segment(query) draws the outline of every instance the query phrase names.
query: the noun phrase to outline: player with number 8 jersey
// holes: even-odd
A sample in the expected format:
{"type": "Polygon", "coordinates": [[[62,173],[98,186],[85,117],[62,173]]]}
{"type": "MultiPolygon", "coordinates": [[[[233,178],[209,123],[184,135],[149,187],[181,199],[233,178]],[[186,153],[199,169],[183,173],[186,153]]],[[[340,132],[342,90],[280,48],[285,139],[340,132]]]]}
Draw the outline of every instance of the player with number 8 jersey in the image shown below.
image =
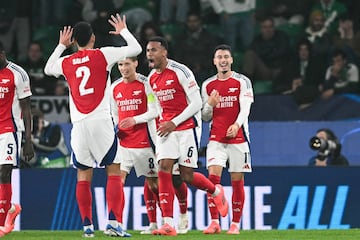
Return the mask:
{"type": "Polygon", "coordinates": [[[111,112],[110,102],[111,96],[110,87],[111,83],[109,75],[113,65],[120,60],[137,55],[141,52],[141,47],[135,38],[127,29],[125,17],[121,18],[118,14],[109,18],[109,23],[116,29],[109,34],[121,35],[128,44],[122,47],[105,47],[98,49],[94,49],[95,37],[91,25],[86,22],[79,22],[74,27],[66,26],[60,32],[59,44],[51,55],[45,67],[45,74],[57,76],[63,75],[69,84],[70,115],[73,126],[71,134],[72,161],[78,172],[76,195],[82,220],[85,237],[94,237],[94,226],[92,220],[92,198],[90,185],[95,161],[106,168],[108,179],[106,189],[106,196],[108,207],[108,223],[105,234],[113,236],[130,236],[120,227],[121,203],[118,199],[122,199],[122,185],[120,169],[120,162],[117,137],[116,138],[111,112]],[[74,42],[79,50],[71,55],[60,57],[64,50],[74,42]]]}

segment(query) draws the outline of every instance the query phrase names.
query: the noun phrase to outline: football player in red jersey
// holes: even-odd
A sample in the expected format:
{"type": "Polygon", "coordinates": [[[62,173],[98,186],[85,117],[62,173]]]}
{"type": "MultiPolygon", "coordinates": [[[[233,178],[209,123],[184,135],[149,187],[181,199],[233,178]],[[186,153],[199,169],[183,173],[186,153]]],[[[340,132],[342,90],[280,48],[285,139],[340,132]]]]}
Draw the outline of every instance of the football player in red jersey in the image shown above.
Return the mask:
{"type": "Polygon", "coordinates": [[[14,63],[7,60],[3,45],[0,41],[0,238],[14,229],[14,223],[16,216],[20,213],[21,209],[20,204],[11,204],[12,192],[11,179],[13,166],[18,166],[20,153],[22,135],[22,131],[25,131],[25,140],[23,150],[23,154],[26,161],[28,161],[34,157],[34,152],[31,137],[31,121],[30,98],[32,94],[30,88],[30,82],[28,74],[21,67],[14,63]]]}
{"type": "MultiPolygon", "coordinates": [[[[217,69],[217,74],[207,79],[202,86],[202,93],[203,103],[202,116],[203,120],[208,121],[212,120],[210,132],[210,137],[206,152],[207,166],[209,173],[209,179],[215,184],[219,184],[223,169],[228,164],[233,192],[232,197],[232,222],[227,234],[239,234],[239,224],[242,213],[245,196],[244,195],[244,172],[251,172],[251,161],[249,147],[248,117],[250,112],[250,108],[253,101],[253,91],[251,82],[246,76],[230,70],[233,62],[231,48],[227,45],[220,45],[215,48],[213,62],[217,69]]],[[[210,234],[219,233],[221,230],[219,223],[219,216],[212,196],[208,194],[208,203],[212,221],[208,228],[204,230],[204,234],[210,234]]]]}
{"type": "Polygon", "coordinates": [[[109,34],[121,35],[128,44],[122,47],[105,47],[98,49],[94,49],[95,37],[91,25],[86,22],[79,22],[74,27],[66,26],[60,32],[59,43],[50,57],[45,67],[45,73],[57,77],[62,74],[69,84],[70,115],[73,126],[71,134],[72,160],[78,171],[76,194],[78,204],[83,223],[84,237],[94,237],[94,229],[92,217],[92,198],[90,185],[93,172],[94,161],[105,167],[108,176],[106,190],[106,196],[108,207],[108,222],[104,234],[112,236],[130,236],[121,227],[119,223],[121,205],[118,200],[122,198],[122,183],[120,173],[120,159],[118,155],[118,143],[114,128],[111,112],[110,102],[111,98],[110,86],[111,82],[109,77],[112,66],[122,59],[138,55],[141,51],[141,46],[127,28],[125,18],[121,18],[118,14],[109,18],[109,22],[115,29],[109,34]],[[71,55],[60,57],[64,50],[74,42],[79,50],[71,55]]]}
{"type": "MultiPolygon", "coordinates": [[[[154,94],[146,77],[136,72],[138,62],[136,57],[132,57],[118,62],[118,68],[122,76],[121,78],[113,82],[111,86],[112,100],[112,110],[115,122],[118,126],[118,136],[120,141],[121,167],[121,172],[123,183],[133,167],[138,177],[142,175],[146,177],[144,188],[144,198],[150,223],[148,228],[141,232],[141,234],[151,234],[151,231],[157,229],[156,216],[156,207],[158,200],[158,181],[157,177],[158,167],[154,151],[156,130],[155,123],[155,118],[158,117],[158,103],[154,94]]],[[[187,187],[185,183],[180,180],[178,171],[173,171],[173,180],[180,207],[180,220],[177,232],[182,234],[187,232],[188,221],[187,208],[187,187]]]]}
{"type": "Polygon", "coordinates": [[[168,45],[165,39],[161,37],[154,37],[149,40],[146,50],[146,53],[150,68],[153,68],[149,75],[150,84],[159,101],[161,109],[161,114],[157,130],[156,153],[159,164],[158,179],[159,177],[159,192],[160,204],[164,221],[164,225],[159,229],[153,231],[153,235],[176,235],[176,231],[173,226],[173,211],[174,189],[172,185],[172,174],[173,166],[176,161],[179,163],[179,169],[182,180],[212,195],[217,203],[219,211],[222,216],[227,216],[228,204],[224,196],[223,186],[214,184],[202,174],[192,170],[197,167],[198,155],[198,145],[200,141],[201,127],[201,98],[199,88],[193,74],[189,68],[182,64],[167,58],[168,49],[168,45]]]}

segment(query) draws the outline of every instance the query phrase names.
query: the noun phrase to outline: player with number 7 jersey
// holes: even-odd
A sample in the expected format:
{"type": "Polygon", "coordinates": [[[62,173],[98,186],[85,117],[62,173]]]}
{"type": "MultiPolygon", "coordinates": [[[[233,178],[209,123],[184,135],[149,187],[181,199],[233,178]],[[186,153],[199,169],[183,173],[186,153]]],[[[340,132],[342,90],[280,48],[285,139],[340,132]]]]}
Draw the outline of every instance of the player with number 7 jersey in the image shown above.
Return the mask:
{"type": "Polygon", "coordinates": [[[122,228],[120,224],[121,218],[121,203],[118,199],[123,199],[120,166],[120,159],[117,139],[114,128],[110,105],[111,93],[110,89],[111,81],[109,75],[114,64],[128,57],[137,56],[141,51],[141,46],[127,28],[125,17],[121,18],[118,14],[109,18],[109,23],[116,29],[109,34],[121,35],[128,45],[120,47],[105,47],[98,49],[94,49],[95,39],[91,25],[86,22],[79,22],[74,27],[66,26],[60,32],[59,43],[48,60],[44,70],[46,74],[56,76],[63,75],[69,84],[70,115],[73,126],[71,134],[72,161],[78,172],[77,176],[76,195],[84,230],[84,237],[94,237],[94,227],[92,217],[92,206],[91,183],[95,162],[101,166],[105,166],[108,177],[106,188],[106,198],[108,206],[108,223],[104,233],[111,236],[130,236],[122,228]],[[65,49],[74,43],[76,44],[78,51],[70,55],[61,57],[65,49]]]}

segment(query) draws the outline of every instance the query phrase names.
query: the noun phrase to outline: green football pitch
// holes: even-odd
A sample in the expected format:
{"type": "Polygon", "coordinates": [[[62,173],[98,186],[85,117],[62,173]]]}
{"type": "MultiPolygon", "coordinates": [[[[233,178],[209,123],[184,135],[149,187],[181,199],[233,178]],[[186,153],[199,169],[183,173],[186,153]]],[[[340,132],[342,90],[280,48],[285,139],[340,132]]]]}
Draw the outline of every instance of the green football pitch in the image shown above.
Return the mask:
{"type": "MultiPolygon", "coordinates": [[[[257,230],[247,230],[241,231],[240,235],[228,235],[224,230],[221,234],[211,235],[205,235],[200,231],[190,231],[186,234],[177,236],[171,238],[178,239],[195,240],[199,239],[212,240],[239,239],[249,240],[253,239],[260,240],[275,240],[279,239],[294,240],[313,240],[324,239],[329,240],[336,239],[347,240],[360,239],[360,229],[349,229],[347,230],[267,230],[263,231],[257,230]]],[[[83,239],[81,231],[22,231],[18,232],[13,232],[3,238],[4,239],[49,240],[83,239]]],[[[161,236],[141,235],[139,231],[127,231],[133,235],[130,239],[144,239],[148,240],[163,239],[169,239],[170,237],[161,236]]],[[[95,231],[95,239],[114,239],[104,235],[101,231],[95,231]]]]}

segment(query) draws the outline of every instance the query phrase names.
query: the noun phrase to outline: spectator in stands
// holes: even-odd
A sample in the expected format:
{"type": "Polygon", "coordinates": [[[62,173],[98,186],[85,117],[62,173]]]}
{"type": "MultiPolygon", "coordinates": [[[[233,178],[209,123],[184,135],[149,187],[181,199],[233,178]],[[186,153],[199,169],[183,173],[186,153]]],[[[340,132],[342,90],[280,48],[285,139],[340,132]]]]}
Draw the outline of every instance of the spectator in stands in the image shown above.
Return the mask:
{"type": "Polygon", "coordinates": [[[278,77],[274,83],[274,93],[287,94],[292,94],[296,102],[300,108],[307,106],[313,102],[320,94],[319,90],[319,86],[322,82],[323,77],[325,73],[326,66],[324,61],[320,62],[315,61],[315,59],[312,53],[311,44],[307,39],[303,39],[298,42],[295,56],[288,62],[286,66],[280,73],[278,77]]]}
{"type": "Polygon", "coordinates": [[[260,21],[260,34],[255,37],[249,49],[245,52],[243,70],[244,74],[251,79],[262,81],[267,80],[274,81],[288,60],[290,51],[291,51],[290,46],[289,38],[286,33],[275,29],[273,19],[270,17],[266,17],[260,21]]]}
{"type": "Polygon", "coordinates": [[[53,95],[56,81],[55,78],[45,75],[44,70],[45,65],[46,61],[43,56],[42,47],[39,42],[31,42],[28,48],[27,58],[26,61],[21,64],[28,74],[30,78],[31,86],[31,90],[34,96],[46,95],[53,95]]]}
{"type": "MultiPolygon", "coordinates": [[[[164,36],[160,28],[159,29],[159,25],[152,21],[144,23],[140,31],[139,38],[139,42],[142,47],[142,49],[145,49],[149,39],[156,36],[160,36],[162,37],[164,36]]],[[[138,57],[138,64],[137,71],[142,74],[144,75],[148,75],[150,71],[149,67],[149,63],[147,62],[146,55],[146,51],[142,51],[138,57]]]]}
{"type": "Polygon", "coordinates": [[[125,42],[118,36],[109,35],[109,31],[112,31],[111,26],[107,23],[110,16],[121,11],[118,10],[123,6],[123,1],[114,1],[92,0],[85,0],[82,11],[82,16],[84,20],[88,22],[92,25],[94,32],[96,36],[95,48],[102,47],[110,45],[115,46],[119,46],[124,45],[125,42]]]}
{"type": "Polygon", "coordinates": [[[254,12],[256,5],[256,0],[244,0],[240,1],[234,0],[207,0],[211,5],[214,10],[220,17],[220,21],[224,35],[225,41],[233,50],[246,49],[248,48],[252,41],[254,36],[255,20],[255,16],[254,12]],[[241,46],[238,44],[237,39],[241,39],[241,46]]]}
{"type": "Polygon", "coordinates": [[[212,50],[220,43],[220,39],[216,36],[210,33],[203,27],[202,22],[201,16],[198,14],[193,12],[188,14],[186,25],[186,29],[185,33],[179,36],[175,41],[174,46],[177,48],[173,50],[174,54],[174,59],[185,64],[193,71],[196,80],[201,87],[202,82],[212,74],[213,70],[212,54],[212,50]]]}
{"type": "Polygon", "coordinates": [[[184,25],[186,21],[186,17],[188,13],[189,9],[189,4],[188,0],[160,0],[160,19],[159,19],[162,24],[165,24],[170,23],[174,21],[179,24],[184,25]],[[172,18],[175,17],[175,19],[172,18]]]}
{"type": "Polygon", "coordinates": [[[38,109],[32,109],[33,123],[32,137],[32,141],[34,145],[35,155],[34,159],[30,163],[33,165],[31,166],[48,168],[65,167],[69,167],[70,154],[69,150],[65,143],[64,135],[60,125],[50,122],[44,119],[44,114],[38,109]]]}
{"type": "Polygon", "coordinates": [[[38,12],[39,22],[39,26],[41,27],[45,27],[49,25],[52,25],[59,26],[64,23],[67,11],[67,1],[60,1],[38,0],[37,3],[38,6],[40,11],[38,12]]]}
{"type": "Polygon", "coordinates": [[[32,0],[15,0],[11,1],[2,1],[0,8],[0,40],[3,44],[6,52],[8,53],[8,57],[11,57],[19,61],[23,61],[26,57],[27,48],[29,44],[30,40],[30,32],[31,30],[30,23],[32,4],[32,0]],[[17,48],[13,52],[14,42],[17,48]],[[12,53],[12,56],[9,54],[12,53]]]}
{"type": "Polygon", "coordinates": [[[346,53],[349,61],[355,63],[359,68],[360,64],[360,31],[357,27],[354,20],[349,14],[345,13],[340,16],[339,17],[339,25],[337,33],[334,37],[333,40],[334,46],[338,48],[342,48],[346,53]]]}
{"type": "Polygon", "coordinates": [[[338,25],[338,17],[342,14],[346,12],[347,12],[347,10],[346,6],[342,3],[336,0],[318,0],[313,6],[311,12],[315,11],[319,11],[323,14],[324,18],[324,26],[330,34],[331,33],[335,33],[337,29],[338,25]]]}
{"type": "Polygon", "coordinates": [[[323,86],[322,98],[327,99],[335,94],[352,93],[357,93],[359,88],[359,72],[358,67],[354,64],[348,63],[345,52],[340,49],[336,49],[332,56],[332,65],[328,67],[326,72],[325,79],[323,86]]]}
{"type": "Polygon", "coordinates": [[[309,17],[309,25],[305,30],[305,37],[311,42],[312,46],[313,53],[316,57],[318,62],[324,61],[325,58],[328,65],[328,61],[329,49],[331,48],[332,44],[332,37],[327,31],[325,24],[325,19],[323,13],[317,10],[311,13],[309,17]]]}
{"type": "Polygon", "coordinates": [[[148,22],[153,20],[153,17],[150,12],[146,9],[142,7],[136,7],[129,9],[121,13],[121,15],[125,15],[126,17],[128,27],[131,32],[134,32],[135,35],[138,36],[144,23],[148,22]]]}
{"type": "Polygon", "coordinates": [[[294,0],[290,1],[286,0],[267,0],[269,7],[267,14],[274,17],[275,26],[277,27],[281,25],[287,24],[304,25],[305,19],[313,3],[313,0],[294,0]]]}
{"type": "Polygon", "coordinates": [[[341,145],[337,137],[332,130],[325,128],[317,130],[316,135],[309,140],[310,148],[317,151],[317,155],[312,157],[309,161],[308,166],[319,166],[323,167],[328,166],[349,166],[349,162],[341,153],[341,145]]]}
{"type": "Polygon", "coordinates": [[[69,91],[67,82],[66,81],[66,80],[61,77],[60,78],[56,80],[56,83],[54,91],[54,95],[57,96],[68,96],[69,91]]]}

